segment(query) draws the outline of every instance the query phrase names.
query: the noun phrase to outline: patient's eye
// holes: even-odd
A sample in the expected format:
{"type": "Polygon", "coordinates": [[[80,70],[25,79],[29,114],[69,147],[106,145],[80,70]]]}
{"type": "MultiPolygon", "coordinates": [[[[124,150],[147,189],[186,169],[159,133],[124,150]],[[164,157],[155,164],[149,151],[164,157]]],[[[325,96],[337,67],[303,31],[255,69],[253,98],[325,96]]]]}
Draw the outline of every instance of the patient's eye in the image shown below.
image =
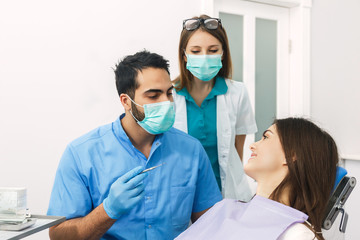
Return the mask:
{"type": "Polygon", "coordinates": [[[264,132],[263,137],[264,140],[268,138],[264,132]]]}

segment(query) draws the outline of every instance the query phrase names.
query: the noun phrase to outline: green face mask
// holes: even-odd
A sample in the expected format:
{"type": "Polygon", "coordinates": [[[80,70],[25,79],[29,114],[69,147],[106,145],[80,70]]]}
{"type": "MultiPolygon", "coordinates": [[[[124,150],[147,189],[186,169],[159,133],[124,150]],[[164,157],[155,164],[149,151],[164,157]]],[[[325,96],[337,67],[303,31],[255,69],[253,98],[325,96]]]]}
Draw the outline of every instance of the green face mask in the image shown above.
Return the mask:
{"type": "Polygon", "coordinates": [[[134,116],[131,110],[129,111],[137,123],[145,130],[149,133],[155,135],[163,133],[169,130],[173,126],[175,119],[175,114],[174,103],[169,101],[160,102],[156,103],[149,104],[145,104],[142,106],[136,103],[128,96],[131,101],[136,105],[144,108],[145,118],[141,121],[137,120],[134,116]]]}
{"type": "Polygon", "coordinates": [[[221,58],[222,58],[222,54],[212,55],[195,55],[187,54],[185,53],[187,58],[187,62],[186,67],[194,76],[203,81],[209,81],[215,77],[218,73],[222,67],[222,63],[221,58]]]}

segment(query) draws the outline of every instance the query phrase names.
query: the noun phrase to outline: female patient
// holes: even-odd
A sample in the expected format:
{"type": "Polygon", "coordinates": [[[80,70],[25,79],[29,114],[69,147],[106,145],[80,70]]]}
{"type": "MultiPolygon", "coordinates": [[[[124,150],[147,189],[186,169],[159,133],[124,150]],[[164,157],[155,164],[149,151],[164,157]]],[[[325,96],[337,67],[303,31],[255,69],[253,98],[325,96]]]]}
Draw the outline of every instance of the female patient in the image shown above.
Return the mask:
{"type": "Polygon", "coordinates": [[[321,232],[321,224],[329,197],[333,187],[336,175],[336,168],[338,161],[338,154],[336,144],[330,135],[311,122],[301,118],[289,118],[276,120],[270,128],[264,132],[262,139],[249,147],[253,153],[244,168],[244,172],[257,181],[257,189],[256,194],[250,202],[246,203],[233,200],[225,199],[214,206],[186,231],[176,239],[271,239],[290,240],[324,239],[321,232]]]}

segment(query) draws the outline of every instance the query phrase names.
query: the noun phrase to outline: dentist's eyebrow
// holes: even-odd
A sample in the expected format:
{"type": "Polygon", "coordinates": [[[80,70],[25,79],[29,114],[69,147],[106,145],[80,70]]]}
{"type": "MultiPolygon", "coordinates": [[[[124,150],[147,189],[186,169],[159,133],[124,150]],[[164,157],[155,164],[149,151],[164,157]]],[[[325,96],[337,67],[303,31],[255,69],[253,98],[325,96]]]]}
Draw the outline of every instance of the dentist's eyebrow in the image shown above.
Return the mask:
{"type": "Polygon", "coordinates": [[[146,91],[142,94],[155,93],[162,93],[164,92],[160,89],[150,89],[146,91]]]}
{"type": "MultiPolygon", "coordinates": [[[[143,93],[143,94],[154,93],[163,93],[163,90],[159,89],[148,89],[148,90],[143,93]]],[[[169,91],[173,89],[174,87],[175,86],[171,86],[167,91],[169,91]]]]}

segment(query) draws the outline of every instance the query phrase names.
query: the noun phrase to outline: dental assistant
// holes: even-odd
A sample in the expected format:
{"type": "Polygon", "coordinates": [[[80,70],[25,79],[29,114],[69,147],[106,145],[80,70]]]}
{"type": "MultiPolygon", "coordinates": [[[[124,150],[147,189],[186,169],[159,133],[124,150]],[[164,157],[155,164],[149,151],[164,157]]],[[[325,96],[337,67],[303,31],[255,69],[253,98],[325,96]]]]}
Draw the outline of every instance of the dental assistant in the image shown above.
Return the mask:
{"type": "Polygon", "coordinates": [[[255,133],[257,128],[246,88],[244,84],[229,79],[232,70],[230,52],[227,36],[220,19],[210,17],[205,15],[200,16],[189,19],[183,21],[183,29],[181,33],[178,52],[179,56],[180,74],[173,82],[175,87],[174,100],[176,107],[176,118],[174,126],[200,140],[205,149],[210,161],[219,187],[224,197],[248,201],[252,195],[243,168],[242,160],[244,143],[247,134],[255,133]]]}
{"type": "Polygon", "coordinates": [[[147,239],[172,240],[188,227],[190,220],[194,222],[214,204],[222,199],[209,161],[205,151],[198,140],[172,127],[175,119],[175,114],[172,93],[173,86],[169,77],[168,61],[158,54],[143,51],[126,57],[115,68],[117,90],[125,112],[113,122],[96,129],[71,142],[67,147],[58,166],[47,215],[66,216],[66,221],[49,229],[50,239],[121,239],[142,240],[147,239]],[[143,169],[154,168],[144,173],[143,169]]]}

